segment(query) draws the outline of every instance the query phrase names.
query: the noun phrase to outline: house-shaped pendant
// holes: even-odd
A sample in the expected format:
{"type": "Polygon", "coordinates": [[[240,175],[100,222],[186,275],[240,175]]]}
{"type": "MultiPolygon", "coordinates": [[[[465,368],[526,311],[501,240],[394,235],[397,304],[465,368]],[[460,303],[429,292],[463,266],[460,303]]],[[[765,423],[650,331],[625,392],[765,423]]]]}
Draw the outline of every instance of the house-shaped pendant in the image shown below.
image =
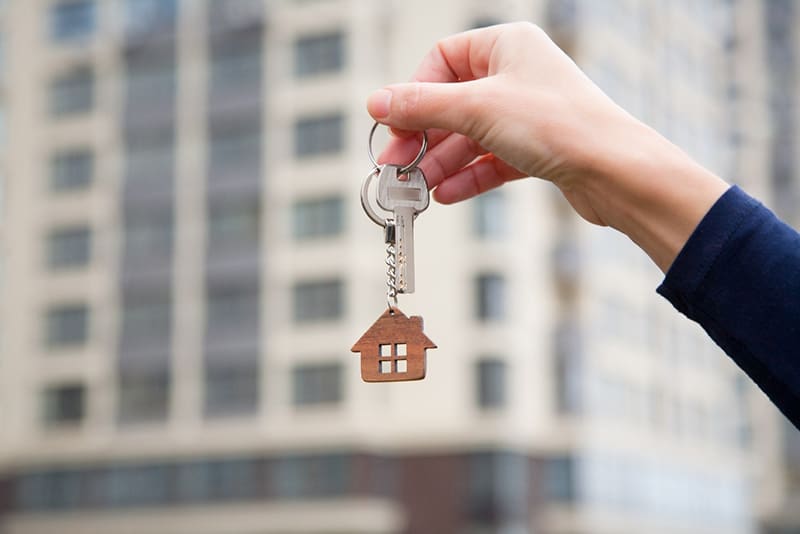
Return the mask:
{"type": "Polygon", "coordinates": [[[437,347],[423,332],[423,321],[421,316],[406,317],[398,308],[389,308],[379,318],[361,337],[350,350],[354,352],[360,352],[362,379],[367,382],[385,382],[419,380],[425,377],[426,369],[426,349],[437,347]]]}

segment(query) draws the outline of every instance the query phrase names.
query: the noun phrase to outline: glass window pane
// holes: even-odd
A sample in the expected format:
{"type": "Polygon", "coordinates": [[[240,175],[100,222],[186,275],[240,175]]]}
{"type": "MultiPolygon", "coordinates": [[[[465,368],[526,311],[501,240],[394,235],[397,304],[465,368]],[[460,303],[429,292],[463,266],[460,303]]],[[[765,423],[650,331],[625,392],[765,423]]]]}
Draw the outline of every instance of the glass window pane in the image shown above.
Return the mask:
{"type": "Polygon", "coordinates": [[[235,202],[227,200],[222,202],[213,202],[209,204],[208,238],[210,247],[220,246],[227,247],[234,245],[244,245],[250,247],[255,247],[259,243],[260,209],[259,200],[256,196],[235,202]]]}
{"type": "Polygon", "coordinates": [[[219,180],[225,178],[232,173],[238,174],[247,173],[258,177],[261,163],[261,128],[260,115],[247,120],[221,124],[211,123],[210,135],[209,173],[214,179],[219,180]]]}
{"type": "Polygon", "coordinates": [[[49,92],[50,113],[55,116],[62,116],[90,112],[94,104],[94,73],[91,67],[85,66],[74,69],[60,76],[52,81],[49,92]]]}
{"type": "Polygon", "coordinates": [[[327,197],[325,198],[301,200],[296,202],[293,207],[293,229],[294,237],[298,239],[309,239],[335,236],[341,234],[343,227],[343,199],[339,197],[327,197]]]}
{"type": "Polygon", "coordinates": [[[304,365],[296,367],[293,371],[293,401],[296,406],[301,406],[338,403],[342,400],[342,378],[341,365],[336,363],[328,364],[304,365]]]}
{"type": "Polygon", "coordinates": [[[169,386],[169,376],[166,370],[150,369],[152,370],[121,370],[120,374],[118,416],[120,423],[132,423],[162,420],[166,418],[168,408],[169,386]]]}
{"type": "Polygon", "coordinates": [[[477,395],[478,405],[482,408],[498,408],[504,406],[506,402],[506,362],[498,359],[488,359],[477,362],[477,395]]]}
{"type": "Polygon", "coordinates": [[[214,362],[207,365],[205,373],[205,412],[207,416],[219,416],[251,414],[257,410],[259,394],[259,366],[254,353],[254,361],[244,362],[214,362]]]}
{"type": "Polygon", "coordinates": [[[90,238],[91,236],[89,228],[85,226],[78,226],[59,229],[51,233],[48,238],[47,249],[48,264],[50,268],[55,269],[75,267],[80,267],[88,264],[90,255],[90,238]]]}
{"type": "Polygon", "coordinates": [[[505,317],[506,295],[505,279],[501,275],[493,274],[485,274],[478,277],[476,281],[476,289],[477,295],[476,302],[477,306],[476,313],[477,318],[481,320],[501,320],[505,317]]]}
{"type": "Polygon", "coordinates": [[[126,171],[125,180],[131,182],[138,182],[150,184],[156,181],[166,186],[171,183],[173,177],[175,152],[174,133],[173,129],[161,129],[156,131],[150,130],[143,134],[129,135],[125,142],[126,156],[126,171]]]}
{"type": "Polygon", "coordinates": [[[157,31],[162,33],[174,27],[177,16],[177,0],[125,0],[126,28],[129,34],[144,34],[157,31]]]}
{"type": "Polygon", "coordinates": [[[49,387],[44,391],[44,421],[46,425],[52,425],[75,424],[80,422],[84,418],[85,402],[85,387],[80,384],[68,384],[49,387]]]}
{"type": "Polygon", "coordinates": [[[337,319],[343,315],[343,283],[339,280],[328,280],[326,281],[303,282],[295,285],[293,301],[294,318],[296,322],[302,323],[337,319]]]}
{"type": "Polygon", "coordinates": [[[52,190],[59,192],[78,190],[87,188],[90,184],[92,179],[94,160],[93,153],[88,149],[71,149],[55,154],[51,160],[50,183],[52,190]]]}
{"type": "Polygon", "coordinates": [[[46,323],[46,340],[48,345],[53,348],[67,347],[81,345],[87,342],[88,334],[88,310],[86,305],[78,304],[74,305],[65,305],[52,308],[47,312],[46,323]]]}
{"type": "Polygon", "coordinates": [[[95,4],[93,0],[66,0],[52,5],[50,9],[50,30],[51,38],[57,42],[77,41],[90,37],[95,30],[96,19],[95,4]]]}
{"type": "Polygon", "coordinates": [[[208,289],[206,318],[209,332],[213,332],[213,337],[223,335],[227,333],[241,333],[245,331],[257,331],[259,320],[259,289],[256,284],[250,285],[210,285],[208,289]]]}
{"type": "Polygon", "coordinates": [[[344,35],[341,31],[322,35],[316,35],[299,38],[295,43],[295,75],[300,78],[329,73],[334,73],[342,70],[344,63],[344,35]]]}
{"type": "Polygon", "coordinates": [[[126,211],[124,233],[124,249],[126,262],[135,258],[150,259],[170,257],[172,253],[173,230],[172,211],[168,210],[148,210],[132,213],[126,211]]]}
{"type": "Polygon", "coordinates": [[[168,351],[171,340],[171,302],[169,294],[140,294],[123,296],[121,344],[125,351],[136,352],[152,352],[154,348],[168,351]]]}
{"type": "Polygon", "coordinates": [[[496,189],[482,194],[475,198],[474,203],[474,231],[478,237],[487,238],[496,238],[503,237],[506,232],[506,198],[503,191],[496,189]]]}
{"type": "Polygon", "coordinates": [[[295,157],[304,157],[324,155],[338,153],[343,149],[344,133],[344,115],[337,114],[301,119],[295,123],[295,157]]]}

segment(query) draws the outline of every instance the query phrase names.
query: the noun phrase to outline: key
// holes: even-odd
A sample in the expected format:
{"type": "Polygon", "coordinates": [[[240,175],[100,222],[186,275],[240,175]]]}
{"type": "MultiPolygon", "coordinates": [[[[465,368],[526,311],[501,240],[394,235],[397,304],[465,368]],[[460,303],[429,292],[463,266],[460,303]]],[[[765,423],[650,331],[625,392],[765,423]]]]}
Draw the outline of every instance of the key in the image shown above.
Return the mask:
{"type": "Polygon", "coordinates": [[[425,210],[429,204],[429,193],[426,180],[421,170],[415,167],[408,172],[406,180],[401,180],[399,174],[400,166],[387,164],[382,167],[379,174],[377,192],[377,203],[384,209],[394,214],[396,259],[397,267],[397,293],[413,293],[415,289],[414,264],[414,220],[418,214],[425,210]]]}

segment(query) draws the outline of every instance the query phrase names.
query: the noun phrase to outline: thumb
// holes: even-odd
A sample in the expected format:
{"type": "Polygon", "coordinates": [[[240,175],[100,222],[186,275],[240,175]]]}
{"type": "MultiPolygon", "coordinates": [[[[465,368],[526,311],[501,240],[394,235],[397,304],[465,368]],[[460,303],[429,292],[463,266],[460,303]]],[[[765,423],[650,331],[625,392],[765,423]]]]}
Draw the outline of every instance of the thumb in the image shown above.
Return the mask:
{"type": "Polygon", "coordinates": [[[376,121],[401,130],[422,130],[432,128],[443,129],[468,135],[475,122],[474,118],[475,106],[471,82],[435,83],[415,82],[388,86],[373,93],[367,100],[367,110],[376,121]]]}

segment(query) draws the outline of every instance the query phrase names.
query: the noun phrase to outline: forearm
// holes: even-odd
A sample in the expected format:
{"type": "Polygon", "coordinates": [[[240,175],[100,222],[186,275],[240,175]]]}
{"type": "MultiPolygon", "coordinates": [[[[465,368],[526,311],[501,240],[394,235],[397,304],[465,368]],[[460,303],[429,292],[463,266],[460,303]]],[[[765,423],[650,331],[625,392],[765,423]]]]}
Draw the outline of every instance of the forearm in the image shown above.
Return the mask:
{"type": "Polygon", "coordinates": [[[681,150],[647,126],[632,120],[627,133],[632,142],[611,144],[615,149],[595,153],[590,172],[581,180],[571,185],[587,198],[602,222],[622,232],[643,249],[662,271],[666,272],[696,227],[711,207],[729,187],[727,183],[695,162],[681,150]]]}

